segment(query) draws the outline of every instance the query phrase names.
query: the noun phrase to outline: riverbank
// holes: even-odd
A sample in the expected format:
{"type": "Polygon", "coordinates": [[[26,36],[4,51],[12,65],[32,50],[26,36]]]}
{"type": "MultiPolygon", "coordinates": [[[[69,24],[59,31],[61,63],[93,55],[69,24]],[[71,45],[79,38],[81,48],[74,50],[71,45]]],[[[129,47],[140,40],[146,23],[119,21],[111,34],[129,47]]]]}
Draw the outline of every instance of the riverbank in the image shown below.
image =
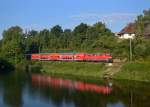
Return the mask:
{"type": "Polygon", "coordinates": [[[113,79],[123,79],[130,80],[141,81],[145,81],[150,82],[150,62],[148,61],[144,61],[146,62],[137,62],[127,63],[122,66],[119,72],[116,73],[113,77],[113,79]]]}
{"type": "MultiPolygon", "coordinates": [[[[104,76],[104,74],[109,72],[111,74],[111,78],[114,79],[127,80],[144,81],[150,82],[150,64],[147,60],[147,62],[140,62],[124,63],[120,65],[115,64],[112,66],[107,66],[103,63],[99,63],[85,62],[44,62],[40,61],[42,62],[37,62],[36,65],[40,65],[41,67],[41,73],[46,74],[44,75],[61,76],[70,76],[78,78],[93,78],[102,79],[104,76]]],[[[39,69],[38,67],[37,71],[39,69]]]]}
{"type": "Polygon", "coordinates": [[[40,62],[40,63],[42,66],[41,72],[45,74],[52,75],[68,75],[77,77],[81,76],[83,77],[87,77],[102,78],[102,74],[105,69],[105,67],[103,63],[97,63],[81,62],[40,62]]]}

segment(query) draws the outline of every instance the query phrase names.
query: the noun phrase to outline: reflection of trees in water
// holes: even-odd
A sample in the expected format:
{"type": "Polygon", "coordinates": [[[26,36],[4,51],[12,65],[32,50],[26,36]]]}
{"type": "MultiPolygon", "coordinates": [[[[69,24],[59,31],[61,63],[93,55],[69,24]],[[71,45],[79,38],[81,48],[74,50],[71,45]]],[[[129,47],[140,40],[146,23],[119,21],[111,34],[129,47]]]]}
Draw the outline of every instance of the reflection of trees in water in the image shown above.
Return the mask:
{"type": "Polygon", "coordinates": [[[114,83],[115,87],[114,85],[112,96],[117,97],[119,100],[120,98],[122,102],[128,107],[149,107],[150,105],[149,98],[150,100],[150,92],[149,94],[150,85],[149,83],[141,82],[129,81],[125,80],[127,81],[115,81],[115,85],[114,83]]]}
{"type": "Polygon", "coordinates": [[[23,103],[22,95],[23,85],[22,77],[18,76],[16,72],[14,76],[14,74],[10,74],[9,76],[5,77],[1,80],[3,80],[3,89],[4,87],[3,92],[3,99],[5,104],[11,107],[22,107],[23,103]]]}
{"type": "Polygon", "coordinates": [[[14,70],[14,66],[12,64],[5,60],[1,58],[0,59],[0,73],[7,73],[14,70]]]}
{"type": "Polygon", "coordinates": [[[44,101],[48,102],[51,101],[55,106],[60,107],[64,101],[67,103],[69,103],[73,100],[69,98],[70,94],[67,89],[63,89],[62,87],[62,89],[50,87],[39,87],[33,86],[30,84],[31,86],[29,88],[29,95],[31,96],[35,96],[40,97],[40,100],[46,102],[44,101]]]}
{"type": "Polygon", "coordinates": [[[33,85],[31,89],[31,93],[30,91],[31,96],[36,93],[38,97],[39,96],[43,96],[39,98],[42,98],[44,100],[46,99],[47,101],[51,100],[55,105],[59,106],[65,101],[66,105],[67,104],[71,102],[73,102],[74,103],[76,107],[81,107],[85,106],[87,107],[91,107],[95,106],[95,107],[99,106],[101,107],[105,107],[109,98],[109,95],[107,95],[99,94],[95,92],[86,91],[82,92],[84,91],[79,91],[72,89],[61,88],[57,87],[47,86],[33,85]],[[32,93],[32,90],[36,90],[36,92],[32,93]]]}
{"type": "MultiPolygon", "coordinates": [[[[28,86],[28,93],[31,98],[37,97],[43,102],[49,103],[51,101],[55,106],[60,107],[65,103],[66,105],[72,103],[77,107],[107,107],[108,103],[111,105],[116,105],[116,103],[121,102],[124,106],[125,107],[149,107],[150,103],[149,101],[150,97],[149,88],[150,90],[150,84],[132,82],[126,81],[128,82],[116,81],[115,81],[112,88],[113,88],[112,92],[108,95],[93,93],[95,92],[85,91],[79,91],[72,89],[61,88],[57,87],[47,86],[34,85],[29,82],[28,86]]],[[[5,104],[11,107],[22,107],[23,105],[23,98],[22,93],[24,86],[25,81],[22,79],[25,78],[17,75],[11,75],[9,76],[0,78],[0,88],[3,92],[3,99],[5,104]]]]}
{"type": "MultiPolygon", "coordinates": [[[[85,91],[86,92],[74,90],[68,89],[49,86],[39,86],[41,85],[35,86],[36,85],[31,86],[34,91],[34,95],[42,97],[39,97],[46,101],[50,101],[51,100],[54,104],[55,105],[59,107],[59,105],[60,107],[65,100],[65,102],[66,104],[70,102],[73,102],[76,107],[106,107],[108,103],[114,105],[117,103],[123,103],[121,104],[125,106],[123,107],[148,107],[150,104],[149,102],[150,96],[148,88],[150,85],[148,86],[147,84],[146,87],[143,83],[141,84],[137,84],[130,82],[125,83],[119,82],[121,83],[115,82],[114,86],[113,84],[113,89],[112,93],[108,95],[98,94],[93,92],[85,91]]],[[[31,91],[30,93],[31,97],[33,94],[31,91]]]]}

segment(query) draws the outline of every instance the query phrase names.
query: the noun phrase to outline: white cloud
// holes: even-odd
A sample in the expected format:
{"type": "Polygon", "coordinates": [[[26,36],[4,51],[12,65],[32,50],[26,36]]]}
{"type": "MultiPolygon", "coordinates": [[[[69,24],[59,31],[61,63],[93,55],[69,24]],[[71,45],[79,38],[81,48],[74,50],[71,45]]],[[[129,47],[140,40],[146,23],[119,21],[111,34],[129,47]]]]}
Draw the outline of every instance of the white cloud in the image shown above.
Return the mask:
{"type": "Polygon", "coordinates": [[[127,22],[135,20],[135,19],[137,15],[138,14],[132,13],[117,13],[105,14],[91,13],[82,13],[84,14],[73,15],[69,17],[74,20],[83,21],[83,22],[86,21],[93,21],[93,20],[97,21],[101,21],[107,24],[110,24],[115,23],[119,21],[127,22]]]}
{"type": "Polygon", "coordinates": [[[23,29],[28,30],[37,30],[44,29],[42,27],[37,24],[31,24],[29,25],[25,25],[23,27],[22,25],[23,29]]]}

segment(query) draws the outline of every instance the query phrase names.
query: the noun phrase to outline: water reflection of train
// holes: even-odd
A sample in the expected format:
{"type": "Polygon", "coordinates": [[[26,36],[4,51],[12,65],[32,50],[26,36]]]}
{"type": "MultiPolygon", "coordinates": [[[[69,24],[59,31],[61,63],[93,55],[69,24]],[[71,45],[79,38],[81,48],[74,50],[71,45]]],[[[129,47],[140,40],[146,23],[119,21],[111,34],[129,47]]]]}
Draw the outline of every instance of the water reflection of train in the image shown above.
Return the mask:
{"type": "Polygon", "coordinates": [[[102,85],[93,84],[91,83],[87,83],[79,81],[72,81],[70,80],[57,78],[46,76],[35,74],[33,75],[32,76],[32,83],[33,85],[48,86],[52,86],[56,88],[61,88],[61,87],[69,89],[72,89],[80,91],[90,91],[98,93],[107,94],[108,94],[112,91],[111,87],[104,85],[100,86],[102,85]]]}
{"type": "Polygon", "coordinates": [[[46,53],[48,54],[44,53],[39,53],[41,54],[31,54],[31,60],[40,60],[55,61],[85,61],[100,62],[107,62],[111,63],[113,62],[112,57],[110,53],[95,54],[83,53],[46,53]]]}

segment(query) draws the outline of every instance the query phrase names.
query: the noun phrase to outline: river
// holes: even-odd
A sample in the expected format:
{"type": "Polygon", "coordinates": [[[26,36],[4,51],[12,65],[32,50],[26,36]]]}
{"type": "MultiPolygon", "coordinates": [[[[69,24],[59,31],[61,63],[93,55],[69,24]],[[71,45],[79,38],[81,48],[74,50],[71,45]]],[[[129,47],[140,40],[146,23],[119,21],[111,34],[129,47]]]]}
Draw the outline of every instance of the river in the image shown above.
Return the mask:
{"type": "Polygon", "coordinates": [[[72,79],[66,77],[64,78],[57,77],[51,76],[47,76],[40,74],[15,73],[8,73],[10,74],[0,75],[0,107],[150,107],[150,83],[141,82],[129,81],[126,80],[118,81],[113,80],[109,81],[97,79],[72,79]]]}

